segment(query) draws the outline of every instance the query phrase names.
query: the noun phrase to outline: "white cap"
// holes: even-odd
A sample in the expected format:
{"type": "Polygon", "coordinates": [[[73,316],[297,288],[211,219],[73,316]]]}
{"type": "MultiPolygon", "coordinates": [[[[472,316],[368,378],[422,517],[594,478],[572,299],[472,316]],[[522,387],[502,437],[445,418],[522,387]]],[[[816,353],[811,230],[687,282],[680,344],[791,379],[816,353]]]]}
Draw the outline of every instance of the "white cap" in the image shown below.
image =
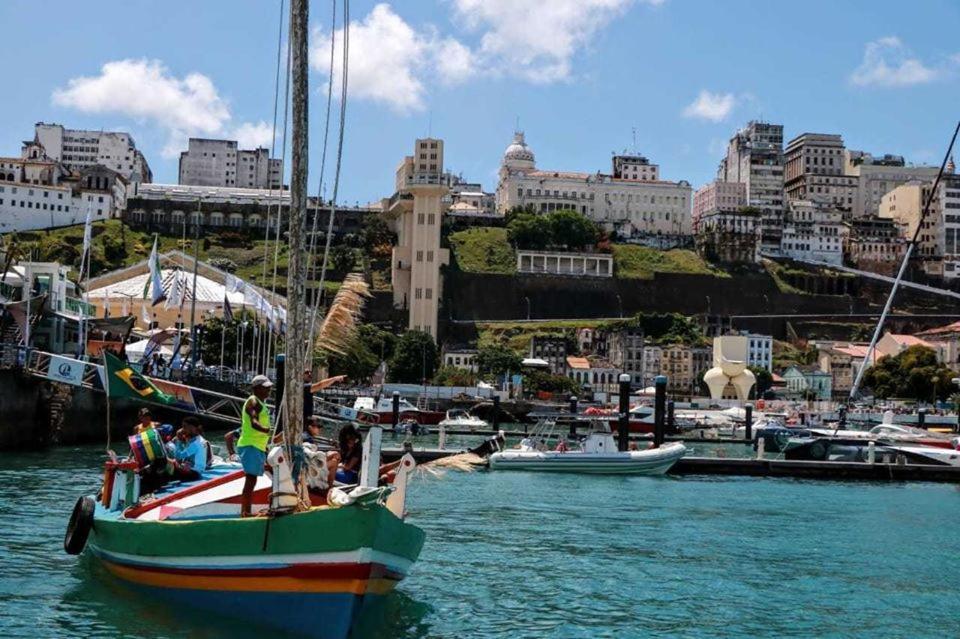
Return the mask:
{"type": "Polygon", "coordinates": [[[254,388],[260,387],[271,388],[273,384],[266,375],[256,375],[251,382],[251,386],[254,388]]]}

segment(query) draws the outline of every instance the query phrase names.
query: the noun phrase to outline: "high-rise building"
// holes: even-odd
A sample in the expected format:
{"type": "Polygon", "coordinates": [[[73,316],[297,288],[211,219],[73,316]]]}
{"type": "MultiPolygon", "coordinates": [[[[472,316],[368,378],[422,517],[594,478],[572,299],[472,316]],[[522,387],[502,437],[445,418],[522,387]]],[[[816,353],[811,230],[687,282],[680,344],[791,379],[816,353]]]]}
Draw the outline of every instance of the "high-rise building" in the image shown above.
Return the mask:
{"type": "Polygon", "coordinates": [[[688,235],[692,232],[691,217],[692,190],[690,184],[683,180],[676,182],[660,180],[659,168],[644,157],[636,155],[615,155],[612,160],[612,174],[575,172],[537,169],[533,150],[527,145],[523,132],[518,131],[505,151],[500,170],[496,197],[497,209],[502,215],[515,207],[527,207],[539,212],[573,209],[621,236],[664,235],[688,235]]]}
{"type": "Polygon", "coordinates": [[[842,223],[842,212],[829,204],[807,200],[788,200],[781,241],[780,255],[794,259],[808,260],[840,266],[843,262],[843,250],[845,235],[848,229],[842,223]]]}
{"type": "Polygon", "coordinates": [[[928,182],[914,181],[897,187],[882,197],[879,212],[880,217],[894,220],[907,242],[917,233],[917,255],[923,262],[924,270],[929,274],[951,279],[960,277],[960,176],[946,173],[934,193],[932,180],[928,182]],[[930,199],[927,215],[923,216],[924,207],[930,199]]]}
{"type": "Polygon", "coordinates": [[[442,285],[440,267],[449,263],[449,249],[441,248],[440,240],[442,217],[448,205],[446,200],[449,190],[443,169],[443,141],[435,138],[417,139],[413,155],[405,157],[397,169],[394,195],[382,201],[383,212],[395,223],[398,240],[392,255],[391,279],[394,293],[394,306],[408,310],[408,329],[424,331],[437,339],[438,316],[442,285]]]}
{"type": "Polygon", "coordinates": [[[763,250],[775,252],[779,250],[784,210],[783,125],[751,121],[730,139],[726,155],[721,161],[716,179],[723,182],[739,182],[746,185],[746,203],[748,207],[759,209],[761,216],[761,246],[763,250]]]}
{"type": "Polygon", "coordinates": [[[269,150],[265,148],[246,150],[239,149],[237,141],[216,139],[190,138],[188,144],[188,150],[181,153],[179,164],[179,176],[178,183],[182,185],[228,187],[259,189],[281,189],[283,168],[281,159],[269,158],[269,150]]]}
{"type": "Polygon", "coordinates": [[[857,176],[847,175],[845,171],[845,147],[841,136],[833,134],[803,133],[789,142],[784,153],[784,185],[786,197],[790,200],[807,200],[827,204],[846,212],[852,211],[857,194],[859,180],[857,176]]]}
{"type": "Polygon", "coordinates": [[[48,159],[61,163],[69,169],[80,169],[100,165],[118,173],[130,183],[152,182],[152,174],[144,155],[137,149],[133,136],[124,132],[111,132],[99,130],[83,130],[67,129],[62,125],[39,122],[35,126],[35,136],[33,140],[24,143],[24,148],[33,145],[40,145],[48,159]]]}
{"type": "Polygon", "coordinates": [[[889,154],[877,157],[863,151],[847,150],[845,154],[845,174],[858,178],[857,193],[850,215],[855,219],[878,215],[882,197],[899,186],[912,181],[932,181],[938,173],[938,167],[920,166],[907,166],[903,157],[889,154]]]}

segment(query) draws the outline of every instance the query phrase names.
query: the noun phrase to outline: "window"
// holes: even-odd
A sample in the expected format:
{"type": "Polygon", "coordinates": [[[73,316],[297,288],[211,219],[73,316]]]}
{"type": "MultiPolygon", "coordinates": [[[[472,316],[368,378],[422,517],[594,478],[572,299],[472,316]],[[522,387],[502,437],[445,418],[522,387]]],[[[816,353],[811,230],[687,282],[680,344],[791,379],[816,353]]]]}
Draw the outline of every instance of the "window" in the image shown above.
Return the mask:
{"type": "Polygon", "coordinates": [[[433,257],[434,253],[432,250],[428,250],[430,251],[427,251],[427,262],[433,262],[433,257]]]}
{"type": "Polygon", "coordinates": [[[423,260],[423,251],[419,249],[416,253],[416,261],[418,262],[422,262],[423,260]]]}
{"type": "Polygon", "coordinates": [[[418,215],[417,222],[419,225],[423,225],[424,223],[425,218],[425,214],[423,213],[419,213],[418,215]]]}
{"type": "Polygon", "coordinates": [[[426,288],[425,291],[425,299],[430,300],[432,299],[432,288],[426,288]]]}
{"type": "Polygon", "coordinates": [[[428,215],[428,225],[434,225],[435,223],[435,214],[432,213],[428,215]]]}
{"type": "Polygon", "coordinates": [[[422,299],[422,288],[416,288],[415,291],[415,299],[420,300],[418,299],[422,299]]]}

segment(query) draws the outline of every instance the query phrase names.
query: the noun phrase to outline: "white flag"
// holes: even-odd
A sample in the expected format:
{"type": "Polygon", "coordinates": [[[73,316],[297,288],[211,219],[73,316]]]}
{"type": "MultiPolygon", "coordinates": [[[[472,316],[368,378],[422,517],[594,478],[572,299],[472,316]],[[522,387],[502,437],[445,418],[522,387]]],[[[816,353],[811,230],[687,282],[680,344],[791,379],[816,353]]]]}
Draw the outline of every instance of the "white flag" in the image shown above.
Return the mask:
{"type": "Polygon", "coordinates": [[[231,274],[226,274],[224,284],[225,289],[227,293],[244,292],[246,284],[243,280],[231,274]]]}
{"type": "Polygon", "coordinates": [[[170,291],[167,297],[164,305],[164,309],[167,310],[178,307],[181,305],[183,297],[183,284],[182,271],[178,270],[174,272],[174,279],[170,286],[170,291]]]}
{"type": "Polygon", "coordinates": [[[151,318],[149,313],[147,309],[147,305],[145,303],[141,303],[141,309],[142,319],[146,327],[150,329],[151,323],[151,318]]]}
{"type": "Polygon", "coordinates": [[[154,243],[148,262],[149,270],[149,276],[145,285],[143,293],[143,299],[150,297],[152,306],[165,299],[163,288],[156,236],[154,243]]]}
{"type": "Polygon", "coordinates": [[[83,239],[83,255],[88,257],[90,248],[92,235],[92,206],[88,203],[86,215],[83,239]]]}

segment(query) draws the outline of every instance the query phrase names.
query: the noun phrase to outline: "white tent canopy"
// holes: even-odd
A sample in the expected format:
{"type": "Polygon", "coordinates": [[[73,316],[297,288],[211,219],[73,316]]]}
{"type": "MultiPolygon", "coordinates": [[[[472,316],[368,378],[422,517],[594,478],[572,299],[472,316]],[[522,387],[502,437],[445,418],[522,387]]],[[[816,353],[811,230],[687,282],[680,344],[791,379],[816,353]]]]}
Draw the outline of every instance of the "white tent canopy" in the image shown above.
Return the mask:
{"type": "MultiPolygon", "coordinates": [[[[145,339],[126,345],[126,351],[129,361],[133,363],[139,362],[143,357],[143,355],[150,341],[149,339],[145,339]]],[[[173,356],[173,351],[167,346],[160,345],[156,352],[168,359],[173,356]]]]}

